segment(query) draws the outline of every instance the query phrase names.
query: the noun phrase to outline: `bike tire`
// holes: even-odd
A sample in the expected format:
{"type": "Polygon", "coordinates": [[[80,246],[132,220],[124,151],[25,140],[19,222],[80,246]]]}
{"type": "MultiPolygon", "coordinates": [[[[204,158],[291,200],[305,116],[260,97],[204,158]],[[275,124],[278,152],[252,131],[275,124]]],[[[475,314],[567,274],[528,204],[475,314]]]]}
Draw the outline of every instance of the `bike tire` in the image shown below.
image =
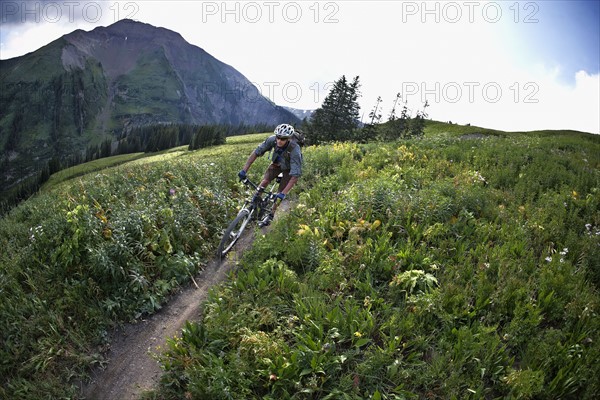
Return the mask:
{"type": "Polygon", "coordinates": [[[242,209],[235,218],[229,225],[225,231],[222,239],[218,247],[217,255],[220,258],[224,257],[233,247],[243,232],[247,224],[251,218],[250,210],[246,209],[242,209]]]}

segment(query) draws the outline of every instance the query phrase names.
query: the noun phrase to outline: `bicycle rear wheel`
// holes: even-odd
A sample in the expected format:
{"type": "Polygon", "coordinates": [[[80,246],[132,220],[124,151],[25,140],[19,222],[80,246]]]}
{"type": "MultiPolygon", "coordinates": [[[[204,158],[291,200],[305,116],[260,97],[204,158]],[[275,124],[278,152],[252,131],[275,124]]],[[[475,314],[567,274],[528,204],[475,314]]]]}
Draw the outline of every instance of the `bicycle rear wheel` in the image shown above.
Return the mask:
{"type": "Polygon", "coordinates": [[[247,224],[251,218],[250,210],[243,208],[238,214],[235,218],[230,224],[225,231],[222,239],[219,245],[217,254],[219,258],[224,257],[233,247],[243,232],[247,224]]]}

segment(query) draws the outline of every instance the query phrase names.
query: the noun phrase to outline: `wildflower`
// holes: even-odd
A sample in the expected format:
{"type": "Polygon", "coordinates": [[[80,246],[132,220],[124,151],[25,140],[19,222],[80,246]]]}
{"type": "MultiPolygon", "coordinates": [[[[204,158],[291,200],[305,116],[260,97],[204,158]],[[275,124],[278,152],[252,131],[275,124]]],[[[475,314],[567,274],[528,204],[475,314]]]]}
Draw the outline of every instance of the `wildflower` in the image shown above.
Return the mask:
{"type": "Polygon", "coordinates": [[[175,189],[171,188],[169,191],[169,193],[172,197],[173,196],[175,195],[175,189]]]}
{"type": "Polygon", "coordinates": [[[358,338],[362,337],[362,334],[358,331],[357,330],[354,334],[354,336],[358,338]]]}
{"type": "Polygon", "coordinates": [[[269,380],[272,381],[276,381],[278,379],[277,375],[272,373],[271,375],[270,373],[269,380]]]}
{"type": "Polygon", "coordinates": [[[35,241],[37,237],[39,237],[42,233],[43,235],[43,228],[40,224],[39,226],[30,228],[29,231],[30,235],[30,239],[31,241],[35,241]]]}
{"type": "Polygon", "coordinates": [[[559,254],[563,256],[566,256],[564,255],[568,254],[568,248],[563,248],[563,249],[559,254]]]}
{"type": "Polygon", "coordinates": [[[299,225],[300,229],[297,231],[297,235],[300,236],[301,236],[308,233],[308,234],[312,233],[311,229],[308,225],[302,224],[299,225]]]}
{"type": "Polygon", "coordinates": [[[552,257],[550,256],[549,256],[544,259],[548,262],[551,262],[552,261],[552,257]]]}

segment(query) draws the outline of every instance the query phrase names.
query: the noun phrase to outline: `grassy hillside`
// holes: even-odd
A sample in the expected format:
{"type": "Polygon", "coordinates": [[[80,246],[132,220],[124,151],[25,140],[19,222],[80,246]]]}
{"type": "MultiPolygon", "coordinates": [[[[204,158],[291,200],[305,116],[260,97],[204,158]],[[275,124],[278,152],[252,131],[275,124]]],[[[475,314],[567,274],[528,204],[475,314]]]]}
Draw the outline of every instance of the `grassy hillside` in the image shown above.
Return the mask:
{"type": "MultiPolygon", "coordinates": [[[[600,388],[595,377],[600,375],[599,295],[600,273],[600,137],[573,132],[509,133],[431,122],[422,140],[359,145],[351,143],[306,148],[304,176],[294,192],[294,205],[267,236],[259,238],[229,281],[215,289],[205,306],[202,323],[189,323],[180,336],[172,339],[161,360],[165,372],[162,389],[147,398],[350,398],[537,398],[593,398],[600,388]]],[[[0,352],[1,396],[11,398],[54,398],[75,395],[69,383],[91,365],[103,362],[99,352],[111,325],[155,311],[171,290],[189,278],[213,253],[220,234],[245,192],[235,177],[246,156],[265,135],[235,138],[226,145],[195,152],[177,149],[162,155],[137,159],[53,185],[0,220],[0,299],[0,327],[5,345],[0,352]]],[[[263,156],[252,169],[251,176],[259,177],[267,161],[263,156]]]]}

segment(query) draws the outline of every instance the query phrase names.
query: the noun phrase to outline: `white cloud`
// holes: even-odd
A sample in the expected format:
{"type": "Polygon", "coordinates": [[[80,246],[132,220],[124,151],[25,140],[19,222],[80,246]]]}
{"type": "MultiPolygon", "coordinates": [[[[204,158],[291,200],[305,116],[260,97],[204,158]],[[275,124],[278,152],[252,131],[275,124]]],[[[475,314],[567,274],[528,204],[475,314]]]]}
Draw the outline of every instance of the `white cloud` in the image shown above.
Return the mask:
{"type": "MultiPolygon", "coordinates": [[[[507,75],[498,80],[477,82],[477,86],[459,86],[462,91],[461,96],[457,98],[453,84],[442,84],[436,92],[439,102],[430,101],[430,117],[437,120],[458,122],[510,131],[524,131],[542,129],[570,129],[600,134],[600,75],[591,75],[584,71],[578,72],[575,77],[575,84],[571,86],[561,82],[552,70],[547,73],[533,76],[525,72],[507,75]]],[[[431,94],[427,98],[433,99],[435,95],[431,94]]],[[[434,86],[430,84],[426,88],[430,89],[434,86]]]]}
{"type": "Polygon", "coordinates": [[[541,95],[540,104],[541,114],[536,126],[540,126],[545,121],[549,129],[573,129],[600,134],[600,74],[591,75],[584,71],[580,71],[575,74],[575,85],[571,86],[559,83],[554,76],[543,82],[542,87],[546,92],[541,95]]]}
{"type": "Polygon", "coordinates": [[[5,59],[17,57],[36,50],[66,34],[78,29],[90,30],[100,25],[107,25],[116,21],[118,9],[114,7],[115,2],[101,1],[62,2],[34,1],[13,1],[1,3],[2,24],[0,26],[0,58],[5,59]]]}
{"type": "Polygon", "coordinates": [[[57,24],[47,24],[25,23],[9,29],[1,29],[2,42],[1,53],[2,59],[6,59],[16,57],[33,51],[48,44],[49,42],[58,38],[65,34],[64,27],[57,24]]]}

